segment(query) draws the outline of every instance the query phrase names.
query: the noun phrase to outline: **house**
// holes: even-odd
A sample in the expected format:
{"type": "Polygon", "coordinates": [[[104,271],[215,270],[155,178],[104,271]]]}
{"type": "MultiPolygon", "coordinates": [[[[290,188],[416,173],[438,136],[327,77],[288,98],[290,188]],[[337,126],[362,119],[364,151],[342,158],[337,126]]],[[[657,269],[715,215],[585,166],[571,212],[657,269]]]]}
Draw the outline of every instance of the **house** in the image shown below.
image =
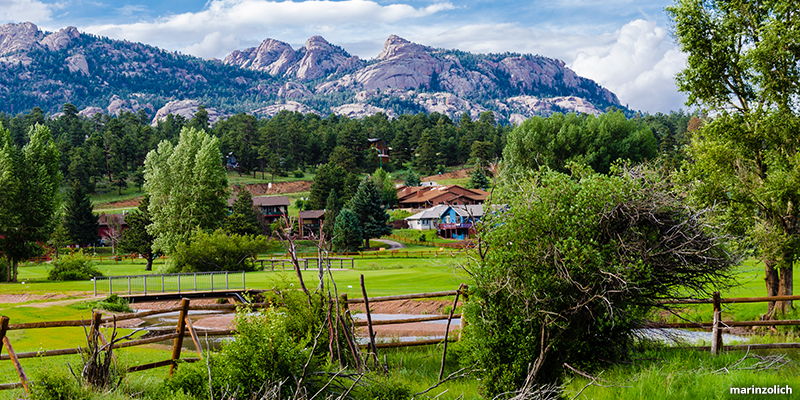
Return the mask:
{"type": "MultiPolygon", "coordinates": [[[[284,215],[288,215],[288,208],[290,201],[287,196],[260,196],[256,197],[252,197],[254,207],[258,209],[260,215],[262,215],[267,223],[272,223],[279,219],[284,215]]],[[[233,197],[228,200],[228,207],[230,212],[232,212],[233,203],[236,201],[236,197],[233,197]]]]}
{"type": "Polygon", "coordinates": [[[462,240],[466,239],[475,233],[474,225],[481,220],[483,216],[484,208],[482,204],[476,205],[458,205],[448,206],[441,215],[440,221],[438,225],[439,236],[446,238],[462,240]]]}
{"type": "Polygon", "coordinates": [[[477,189],[467,189],[457,185],[449,185],[447,186],[437,186],[433,187],[427,186],[411,187],[403,186],[398,189],[398,201],[401,208],[423,209],[435,206],[441,204],[455,204],[468,205],[483,204],[490,193],[477,189]]]}
{"type": "Polygon", "coordinates": [[[443,212],[450,207],[446,205],[438,205],[408,217],[404,219],[408,222],[409,229],[424,230],[437,229],[443,212]]]}
{"type": "Polygon", "coordinates": [[[385,140],[381,138],[369,138],[368,141],[370,147],[376,149],[378,154],[378,157],[384,159],[388,159],[390,154],[391,148],[387,144],[385,140]]]}
{"type": "Polygon", "coordinates": [[[300,211],[298,217],[299,221],[299,225],[301,228],[301,236],[308,239],[312,234],[318,236],[319,234],[320,227],[324,221],[325,210],[309,210],[305,211],[300,211]]]}
{"type": "Polygon", "coordinates": [[[121,237],[123,230],[130,228],[125,221],[126,211],[122,214],[107,214],[103,211],[98,220],[98,235],[101,239],[101,244],[109,244],[118,241],[121,237]]]}

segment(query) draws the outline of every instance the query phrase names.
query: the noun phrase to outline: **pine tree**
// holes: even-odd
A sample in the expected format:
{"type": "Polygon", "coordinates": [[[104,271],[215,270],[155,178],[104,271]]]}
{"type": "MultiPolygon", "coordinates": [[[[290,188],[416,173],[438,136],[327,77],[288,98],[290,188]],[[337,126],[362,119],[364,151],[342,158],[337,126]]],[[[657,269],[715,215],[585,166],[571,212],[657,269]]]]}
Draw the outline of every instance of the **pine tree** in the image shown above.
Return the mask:
{"type": "Polygon", "coordinates": [[[374,238],[378,238],[384,235],[390,234],[392,230],[391,226],[387,225],[390,217],[382,205],[382,196],[372,180],[367,179],[360,184],[358,189],[353,197],[348,204],[347,208],[353,211],[358,218],[362,236],[365,242],[365,247],[369,247],[369,239],[374,238]]]}
{"type": "Polygon", "coordinates": [[[85,188],[75,179],[67,196],[64,212],[64,224],[68,232],[68,235],[72,242],[82,247],[86,247],[99,241],[100,239],[98,232],[99,225],[98,221],[99,217],[93,213],[93,209],[91,201],[85,188]]]}
{"type": "Polygon", "coordinates": [[[232,234],[245,235],[257,235],[261,234],[261,224],[258,219],[258,215],[253,208],[252,195],[246,190],[242,189],[237,193],[237,198],[232,207],[232,213],[226,218],[224,227],[225,231],[232,234]]]}
{"type": "Polygon", "coordinates": [[[331,189],[330,193],[327,199],[325,211],[324,221],[325,221],[323,230],[329,237],[333,234],[334,230],[334,225],[337,218],[341,210],[342,206],[341,202],[340,202],[335,190],[331,189]]]}
{"type": "Polygon", "coordinates": [[[470,178],[467,184],[467,188],[474,189],[485,189],[490,187],[491,183],[488,179],[484,173],[482,168],[476,166],[470,173],[470,178]]]}
{"type": "Polygon", "coordinates": [[[145,270],[151,272],[153,260],[162,254],[153,250],[153,244],[156,238],[145,229],[153,222],[148,209],[150,203],[149,196],[145,195],[136,210],[125,216],[125,221],[129,228],[123,231],[119,247],[121,251],[142,255],[146,259],[147,263],[145,270]]]}
{"type": "Polygon", "coordinates": [[[414,162],[416,167],[422,174],[429,175],[436,171],[439,164],[438,144],[439,140],[430,129],[426,129],[422,134],[416,152],[416,157],[414,162]]]}
{"type": "Polygon", "coordinates": [[[334,228],[333,246],[337,251],[348,252],[352,252],[357,251],[362,239],[362,232],[359,225],[359,220],[355,213],[348,209],[343,209],[336,218],[334,228]]]}

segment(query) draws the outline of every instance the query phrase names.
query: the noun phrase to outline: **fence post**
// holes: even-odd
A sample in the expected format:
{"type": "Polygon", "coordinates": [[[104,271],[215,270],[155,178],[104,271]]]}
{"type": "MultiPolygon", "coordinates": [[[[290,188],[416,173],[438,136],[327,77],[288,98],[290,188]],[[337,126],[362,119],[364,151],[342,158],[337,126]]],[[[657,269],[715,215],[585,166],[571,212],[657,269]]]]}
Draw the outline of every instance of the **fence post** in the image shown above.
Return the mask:
{"type": "Polygon", "coordinates": [[[723,345],[722,336],[720,328],[721,314],[721,301],[719,292],[713,292],[713,304],[714,310],[713,315],[712,336],[711,351],[714,356],[718,355],[723,345]]]}
{"type": "Polygon", "coordinates": [[[162,283],[162,293],[166,292],[165,291],[165,277],[162,273],[161,277],[162,283]]]}
{"type": "Polygon", "coordinates": [[[130,296],[131,293],[131,278],[132,277],[128,276],[128,290],[130,296]]]}
{"type": "Polygon", "coordinates": [[[94,283],[94,295],[97,296],[97,277],[95,277],[92,279],[94,283]]]}
{"type": "Polygon", "coordinates": [[[6,333],[8,329],[9,321],[9,317],[5,316],[1,316],[3,317],[0,317],[0,353],[2,353],[3,344],[3,340],[5,337],[6,333]]]}
{"type": "MultiPolygon", "coordinates": [[[[194,282],[194,290],[197,291],[197,273],[195,273],[193,274],[194,282]]],[[[213,280],[212,281],[213,283],[213,280]]]]}
{"type": "Polygon", "coordinates": [[[170,368],[169,375],[171,376],[176,366],[176,363],[180,358],[181,349],[186,327],[186,321],[188,314],[190,300],[187,298],[183,298],[181,304],[182,308],[180,312],[176,333],[178,333],[178,337],[175,340],[173,348],[172,359],[172,363],[170,368]]]}

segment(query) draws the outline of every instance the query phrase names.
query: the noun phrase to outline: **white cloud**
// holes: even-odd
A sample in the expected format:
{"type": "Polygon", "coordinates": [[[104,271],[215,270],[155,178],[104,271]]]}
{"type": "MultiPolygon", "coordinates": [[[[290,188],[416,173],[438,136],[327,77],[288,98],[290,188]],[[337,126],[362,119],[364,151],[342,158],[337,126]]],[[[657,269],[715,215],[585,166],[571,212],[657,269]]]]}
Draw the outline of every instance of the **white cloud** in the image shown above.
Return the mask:
{"type": "MultiPolygon", "coordinates": [[[[212,0],[202,11],[166,16],[151,22],[146,21],[128,24],[110,24],[85,27],[85,31],[100,35],[144,42],[171,49],[204,49],[207,57],[211,48],[202,43],[215,38],[206,36],[211,32],[225,38],[224,44],[235,43],[229,38],[236,37],[242,42],[250,41],[257,37],[259,42],[270,35],[280,40],[294,40],[275,36],[283,30],[324,32],[348,26],[373,26],[429,16],[436,13],[455,8],[452,4],[445,2],[419,8],[404,4],[381,5],[373,1],[363,0],[329,1],[285,1],[281,2],[261,0],[212,0]],[[203,42],[196,42],[199,37],[204,37],[203,42]]],[[[236,48],[228,48],[220,43],[214,56],[222,57],[236,48]]]]}
{"type": "Polygon", "coordinates": [[[467,25],[448,30],[437,27],[422,28],[421,33],[414,35],[412,40],[437,47],[452,48],[481,53],[506,51],[537,54],[562,60],[579,75],[592,79],[616,94],[623,105],[627,104],[633,109],[651,112],[666,112],[684,107],[686,96],[678,92],[674,82],[674,76],[685,67],[686,56],[679,51],[666,30],[658,26],[656,22],[635,19],[613,33],[597,35],[579,35],[533,29],[516,24],[482,25],[467,25]],[[438,28],[443,30],[437,33],[430,31],[438,28]]]}
{"type": "Polygon", "coordinates": [[[208,34],[207,34],[201,42],[186,47],[184,51],[185,53],[192,54],[204,58],[211,58],[216,56],[219,54],[227,52],[232,48],[238,48],[239,44],[239,40],[233,35],[224,35],[219,32],[213,32],[208,34]]]}
{"type": "Polygon", "coordinates": [[[665,29],[658,27],[655,23],[642,20],[635,20],[625,25],[614,34],[616,40],[609,46],[600,46],[580,52],[570,64],[571,68],[581,75],[592,78],[617,94],[623,104],[628,103],[631,108],[655,112],[680,108],[685,98],[683,94],[678,93],[673,77],[685,67],[686,56],[678,50],[665,29]]]}
{"type": "Polygon", "coordinates": [[[46,4],[36,0],[0,0],[0,21],[17,22],[31,21],[36,23],[50,20],[52,15],[52,10],[53,6],[46,4]]]}

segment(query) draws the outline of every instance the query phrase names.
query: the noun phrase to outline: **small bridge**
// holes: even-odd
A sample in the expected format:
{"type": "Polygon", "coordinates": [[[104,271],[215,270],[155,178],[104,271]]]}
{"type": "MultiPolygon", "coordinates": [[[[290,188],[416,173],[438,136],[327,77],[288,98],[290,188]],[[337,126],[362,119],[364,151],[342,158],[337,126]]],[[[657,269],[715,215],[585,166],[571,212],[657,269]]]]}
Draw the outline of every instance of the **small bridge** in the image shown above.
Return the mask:
{"type": "Polygon", "coordinates": [[[100,277],[94,278],[94,294],[115,294],[127,297],[148,297],[162,295],[192,293],[202,294],[230,291],[243,292],[246,288],[245,271],[220,271],[218,272],[208,272],[142,275],[100,277]]]}

